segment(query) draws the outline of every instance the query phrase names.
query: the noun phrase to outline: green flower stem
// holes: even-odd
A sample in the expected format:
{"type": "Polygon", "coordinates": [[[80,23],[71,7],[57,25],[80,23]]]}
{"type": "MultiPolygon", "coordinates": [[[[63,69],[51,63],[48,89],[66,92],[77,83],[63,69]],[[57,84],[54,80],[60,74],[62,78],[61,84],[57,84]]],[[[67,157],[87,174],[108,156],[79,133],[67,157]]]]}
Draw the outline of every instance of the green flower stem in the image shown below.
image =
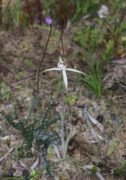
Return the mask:
{"type": "Polygon", "coordinates": [[[62,106],[62,110],[59,110],[59,114],[61,119],[61,134],[60,132],[61,136],[61,140],[62,152],[62,156],[64,154],[65,140],[64,126],[65,123],[64,114],[63,110],[64,106],[62,106]]]}
{"type": "Polygon", "coordinates": [[[67,151],[70,140],[74,137],[77,133],[75,129],[71,130],[68,136],[64,145],[64,151],[63,158],[66,158],[67,151]]]}
{"type": "Polygon", "coordinates": [[[63,30],[61,30],[61,34],[60,37],[62,49],[63,57],[64,55],[64,49],[63,36],[63,30]]]}
{"type": "Polygon", "coordinates": [[[41,62],[40,62],[37,74],[37,93],[39,93],[39,87],[40,77],[40,73],[42,69],[42,64],[43,66],[44,59],[46,52],[49,42],[51,36],[52,30],[52,25],[50,25],[50,30],[46,44],[42,57],[41,62]]]}

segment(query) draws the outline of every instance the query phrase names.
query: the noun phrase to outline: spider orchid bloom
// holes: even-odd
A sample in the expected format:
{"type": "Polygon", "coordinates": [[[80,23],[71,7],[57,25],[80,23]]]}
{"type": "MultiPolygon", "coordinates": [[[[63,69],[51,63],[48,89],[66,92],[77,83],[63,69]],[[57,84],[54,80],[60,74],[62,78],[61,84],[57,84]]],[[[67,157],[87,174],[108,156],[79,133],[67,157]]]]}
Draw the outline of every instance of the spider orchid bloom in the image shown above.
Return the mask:
{"type": "Polygon", "coordinates": [[[61,71],[62,72],[63,80],[66,90],[67,90],[68,86],[68,84],[67,71],[69,71],[79,73],[84,75],[86,74],[78,70],[70,68],[67,68],[65,64],[64,66],[64,62],[63,62],[61,57],[59,57],[59,61],[57,67],[58,68],[51,68],[44,71],[42,72],[55,71],[61,71]]]}
{"type": "Polygon", "coordinates": [[[106,5],[102,5],[100,9],[99,9],[97,13],[99,17],[99,18],[104,19],[106,19],[109,14],[109,10],[107,6],[106,5]]]}

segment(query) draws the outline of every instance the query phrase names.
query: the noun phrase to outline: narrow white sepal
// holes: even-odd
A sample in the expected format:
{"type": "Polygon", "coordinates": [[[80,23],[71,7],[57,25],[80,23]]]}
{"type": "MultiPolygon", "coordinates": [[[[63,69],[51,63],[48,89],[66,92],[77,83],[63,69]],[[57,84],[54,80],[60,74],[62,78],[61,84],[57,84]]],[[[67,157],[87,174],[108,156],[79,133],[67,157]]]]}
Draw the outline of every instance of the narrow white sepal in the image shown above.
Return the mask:
{"type": "Polygon", "coordinates": [[[84,75],[86,74],[81,71],[74,69],[70,68],[66,68],[67,72],[68,71],[79,73],[84,75]]]}
{"type": "Polygon", "coordinates": [[[51,68],[43,71],[43,72],[54,71],[52,70],[58,71],[62,71],[58,68],[51,68]]]}
{"type": "Polygon", "coordinates": [[[64,84],[66,88],[66,91],[68,86],[68,81],[67,76],[66,69],[63,69],[62,72],[64,84]]]}

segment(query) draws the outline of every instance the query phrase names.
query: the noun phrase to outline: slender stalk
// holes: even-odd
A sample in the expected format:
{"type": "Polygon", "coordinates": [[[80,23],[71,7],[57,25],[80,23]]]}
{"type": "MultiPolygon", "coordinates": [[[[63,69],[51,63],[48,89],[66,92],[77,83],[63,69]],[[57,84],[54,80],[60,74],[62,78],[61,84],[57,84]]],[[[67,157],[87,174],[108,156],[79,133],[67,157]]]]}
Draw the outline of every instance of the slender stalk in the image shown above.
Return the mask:
{"type": "Polygon", "coordinates": [[[60,113],[61,123],[61,138],[62,152],[64,157],[65,142],[65,138],[64,127],[65,122],[64,115],[61,111],[60,113]]]}
{"type": "MultiPolygon", "coordinates": [[[[64,112],[63,114],[62,109],[59,109],[59,113],[61,120],[61,131],[60,132],[61,136],[61,140],[62,152],[62,156],[64,156],[64,152],[65,148],[64,149],[65,145],[65,140],[64,127],[65,120],[64,117],[64,112]]],[[[62,108],[63,108],[63,107],[62,106],[62,108]]]]}
{"type": "Polygon", "coordinates": [[[61,46],[63,54],[64,57],[64,49],[63,36],[63,30],[61,30],[60,41],[61,39],[61,46]]]}
{"type": "Polygon", "coordinates": [[[39,66],[37,74],[37,93],[39,93],[39,88],[40,74],[41,70],[44,60],[45,55],[48,45],[51,35],[52,31],[52,25],[50,25],[50,30],[46,44],[45,48],[43,52],[42,58],[40,63],[39,66]]]}
{"type": "Polygon", "coordinates": [[[2,0],[0,0],[0,25],[2,25],[2,0]]]}
{"type": "Polygon", "coordinates": [[[64,145],[64,150],[63,157],[65,160],[67,152],[69,143],[70,143],[70,141],[77,133],[75,129],[71,130],[68,136],[64,145]]]}
{"type": "MultiPolygon", "coordinates": [[[[61,109],[59,115],[60,113],[61,122],[61,138],[62,152],[62,157],[64,157],[66,153],[65,150],[65,129],[64,128],[65,124],[64,111],[64,106],[65,108],[64,103],[64,92],[63,94],[64,90],[62,93],[62,104],[63,102],[62,107],[62,111],[61,109]]],[[[63,36],[63,30],[61,29],[60,39],[61,43],[61,45],[63,56],[64,58],[64,51],[63,36]]]]}

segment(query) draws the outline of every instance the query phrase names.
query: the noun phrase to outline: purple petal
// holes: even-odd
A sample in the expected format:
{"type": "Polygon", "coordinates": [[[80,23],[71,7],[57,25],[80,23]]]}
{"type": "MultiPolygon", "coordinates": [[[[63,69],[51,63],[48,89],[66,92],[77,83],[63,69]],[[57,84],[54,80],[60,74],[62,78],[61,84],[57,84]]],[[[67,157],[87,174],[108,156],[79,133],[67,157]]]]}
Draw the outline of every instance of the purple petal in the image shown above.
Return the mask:
{"type": "Polygon", "coordinates": [[[48,16],[45,18],[45,22],[47,25],[51,25],[53,22],[53,21],[50,16],[48,16]]]}

